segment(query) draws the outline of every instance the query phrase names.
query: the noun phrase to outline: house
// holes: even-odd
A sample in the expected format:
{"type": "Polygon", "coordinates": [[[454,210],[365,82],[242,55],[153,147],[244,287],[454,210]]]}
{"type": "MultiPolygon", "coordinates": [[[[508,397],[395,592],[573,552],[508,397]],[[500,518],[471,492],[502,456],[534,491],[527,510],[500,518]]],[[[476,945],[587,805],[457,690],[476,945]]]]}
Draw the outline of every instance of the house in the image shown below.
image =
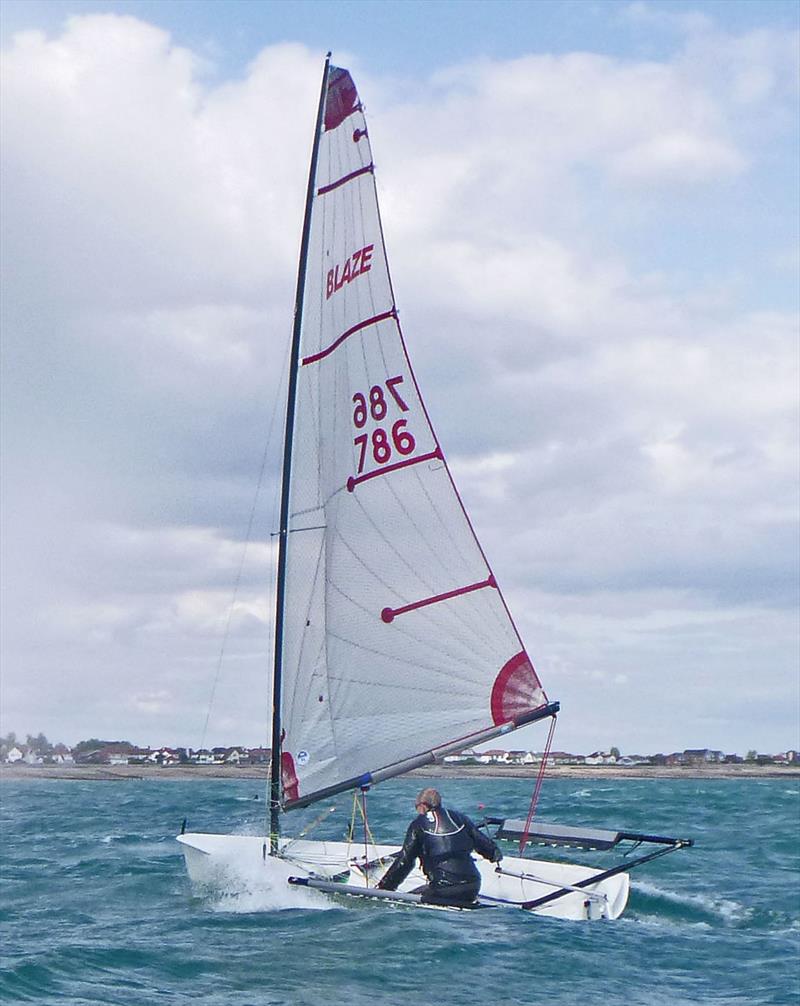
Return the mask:
{"type": "Polygon", "coordinates": [[[18,747],[14,745],[7,753],[5,757],[6,763],[11,764],[17,763],[23,760],[23,751],[18,747]]]}
{"type": "Polygon", "coordinates": [[[686,749],[683,753],[684,758],[683,763],[693,764],[706,763],[719,763],[724,762],[725,756],[722,751],[706,749],[686,749]]]}
{"type": "Polygon", "coordinates": [[[568,752],[560,751],[556,751],[550,753],[549,760],[549,764],[556,765],[566,765],[585,764],[586,760],[586,756],[573,754],[568,752]]]}
{"type": "Polygon", "coordinates": [[[54,745],[50,759],[54,764],[63,765],[70,765],[74,764],[74,758],[70,748],[61,742],[54,745]]]}
{"type": "Polygon", "coordinates": [[[177,750],[166,747],[161,748],[153,751],[148,755],[148,761],[162,766],[167,766],[179,763],[180,757],[177,750]]]}
{"type": "Polygon", "coordinates": [[[473,764],[479,761],[480,755],[470,748],[467,748],[458,753],[444,756],[442,760],[444,763],[453,764],[473,764]]]}
{"type": "Polygon", "coordinates": [[[609,752],[596,751],[585,757],[585,765],[594,765],[617,764],[617,757],[609,752]]]}

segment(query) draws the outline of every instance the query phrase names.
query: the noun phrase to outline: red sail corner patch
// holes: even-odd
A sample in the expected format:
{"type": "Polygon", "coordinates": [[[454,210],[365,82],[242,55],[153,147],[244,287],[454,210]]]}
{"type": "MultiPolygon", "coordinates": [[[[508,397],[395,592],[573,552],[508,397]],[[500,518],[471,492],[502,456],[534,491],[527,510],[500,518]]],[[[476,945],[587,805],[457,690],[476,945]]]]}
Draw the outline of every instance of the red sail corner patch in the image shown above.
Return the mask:
{"type": "Polygon", "coordinates": [[[358,108],[358,95],[354,84],[348,70],[336,67],[330,67],[324,117],[324,125],[326,130],[331,130],[337,127],[358,108]]]}
{"type": "Polygon", "coordinates": [[[494,724],[499,725],[513,720],[517,717],[534,709],[541,705],[544,699],[540,682],[527,653],[523,650],[507,661],[496,677],[491,694],[491,712],[494,724]]]}
{"type": "Polygon", "coordinates": [[[292,801],[299,799],[299,783],[292,755],[287,752],[281,752],[281,777],[284,799],[292,801]]]}

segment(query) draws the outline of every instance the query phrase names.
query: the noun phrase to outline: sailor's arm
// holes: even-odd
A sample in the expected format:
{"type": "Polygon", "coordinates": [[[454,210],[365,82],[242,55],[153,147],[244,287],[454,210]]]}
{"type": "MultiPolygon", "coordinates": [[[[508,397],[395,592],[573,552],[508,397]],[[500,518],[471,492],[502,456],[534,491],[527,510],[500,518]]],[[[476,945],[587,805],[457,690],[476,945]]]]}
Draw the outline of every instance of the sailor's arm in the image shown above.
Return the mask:
{"type": "Polygon", "coordinates": [[[503,853],[492,839],[478,829],[468,817],[464,816],[464,824],[473,842],[476,851],[484,858],[492,862],[499,862],[503,857],[503,853]]]}
{"type": "Polygon", "coordinates": [[[412,822],[407,831],[403,845],[397,857],[377,885],[378,889],[389,890],[395,890],[406,878],[412,870],[420,852],[419,836],[412,822]]]}

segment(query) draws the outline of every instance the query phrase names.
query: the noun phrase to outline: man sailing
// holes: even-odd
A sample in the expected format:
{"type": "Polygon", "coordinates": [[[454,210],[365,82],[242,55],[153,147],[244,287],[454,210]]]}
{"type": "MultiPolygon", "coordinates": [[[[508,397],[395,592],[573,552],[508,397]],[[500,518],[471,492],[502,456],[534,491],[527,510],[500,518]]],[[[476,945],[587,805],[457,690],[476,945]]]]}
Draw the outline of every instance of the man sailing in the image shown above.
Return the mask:
{"type": "Polygon", "coordinates": [[[410,873],[418,858],[428,883],[412,892],[421,895],[424,902],[437,905],[466,907],[475,903],[480,887],[480,874],[472,858],[472,852],[477,851],[483,858],[496,863],[502,859],[502,853],[493,841],[477,829],[470,819],[456,810],[448,810],[442,806],[439,791],[426,787],[416,798],[417,817],[409,825],[401,851],[378,884],[378,889],[395,890],[410,873]]]}

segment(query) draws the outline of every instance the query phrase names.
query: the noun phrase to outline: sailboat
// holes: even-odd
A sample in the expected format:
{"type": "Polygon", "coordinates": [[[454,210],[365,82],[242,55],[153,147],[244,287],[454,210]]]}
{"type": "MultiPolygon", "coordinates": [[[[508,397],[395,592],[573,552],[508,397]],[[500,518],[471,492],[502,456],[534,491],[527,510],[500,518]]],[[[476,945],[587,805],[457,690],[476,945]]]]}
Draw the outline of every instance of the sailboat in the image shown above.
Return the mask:
{"type": "MultiPolygon", "coordinates": [[[[191,881],[203,885],[231,882],[233,874],[258,875],[275,889],[303,888],[311,899],[370,898],[426,908],[413,889],[425,881],[417,868],[395,893],[376,888],[399,847],[366,840],[324,841],[287,833],[292,811],[324,803],[350,790],[361,796],[377,784],[538,721],[554,720],[560,705],[548,699],[465,510],[432,425],[408,356],[389,272],[375,184],[375,170],[364,109],[349,71],[331,64],[329,53],[324,67],[309,174],[296,293],[288,386],[278,550],[268,834],[260,836],[183,833],[178,837],[191,881]]],[[[492,819],[481,823],[502,843],[562,845],[609,849],[626,842],[656,842],[657,850],[611,870],[508,854],[499,866],[481,860],[480,906],[512,908],[569,919],[618,918],[628,901],[629,867],[686,845],[691,841],[593,829],[535,825],[529,820],[492,819]]]]}

